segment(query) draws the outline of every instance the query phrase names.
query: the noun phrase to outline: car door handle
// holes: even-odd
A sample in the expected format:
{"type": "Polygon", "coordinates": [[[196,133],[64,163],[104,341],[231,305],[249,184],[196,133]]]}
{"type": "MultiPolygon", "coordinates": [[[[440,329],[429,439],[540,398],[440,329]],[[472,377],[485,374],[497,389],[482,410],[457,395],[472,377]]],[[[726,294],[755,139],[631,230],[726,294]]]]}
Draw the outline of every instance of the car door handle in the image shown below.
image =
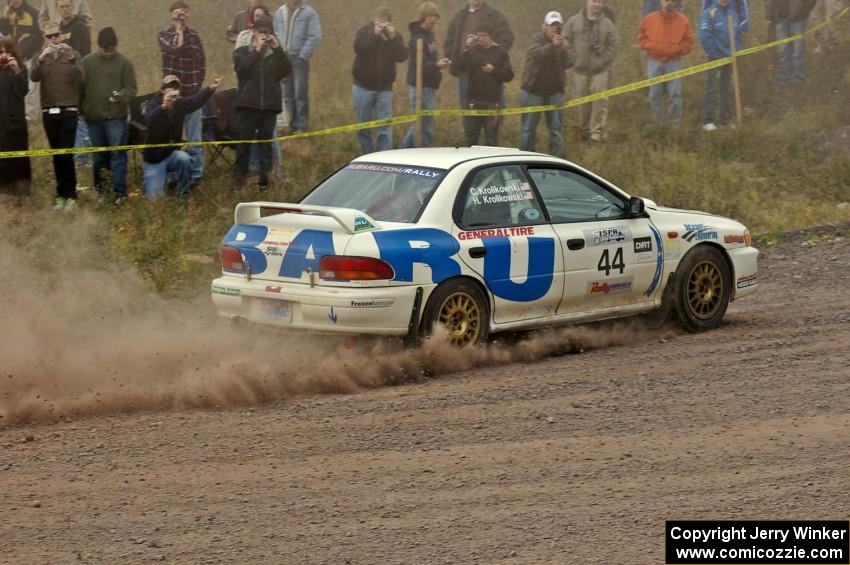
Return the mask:
{"type": "Polygon", "coordinates": [[[469,254],[471,258],[484,258],[487,254],[487,249],[484,247],[474,247],[469,250],[469,254]]]}
{"type": "Polygon", "coordinates": [[[577,251],[583,249],[585,246],[585,239],[571,239],[567,241],[567,246],[569,250],[577,251]]]}

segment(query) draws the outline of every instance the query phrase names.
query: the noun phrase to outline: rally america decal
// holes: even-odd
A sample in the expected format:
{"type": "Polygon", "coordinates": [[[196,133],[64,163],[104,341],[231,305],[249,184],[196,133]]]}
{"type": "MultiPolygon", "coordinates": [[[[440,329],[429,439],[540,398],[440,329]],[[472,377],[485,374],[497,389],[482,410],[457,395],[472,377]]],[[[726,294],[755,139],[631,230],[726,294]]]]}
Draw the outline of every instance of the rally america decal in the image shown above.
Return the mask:
{"type": "Polygon", "coordinates": [[[592,297],[597,296],[605,296],[615,294],[622,294],[631,292],[633,280],[630,276],[629,278],[617,279],[606,281],[596,281],[588,283],[588,295],[592,297]]]}

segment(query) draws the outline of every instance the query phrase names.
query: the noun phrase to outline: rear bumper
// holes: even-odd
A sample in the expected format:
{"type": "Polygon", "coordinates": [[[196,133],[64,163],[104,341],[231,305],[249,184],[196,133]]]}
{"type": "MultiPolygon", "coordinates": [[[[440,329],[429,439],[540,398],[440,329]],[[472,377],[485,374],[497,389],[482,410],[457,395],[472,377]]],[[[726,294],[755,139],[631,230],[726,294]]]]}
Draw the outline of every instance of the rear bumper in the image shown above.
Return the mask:
{"type": "Polygon", "coordinates": [[[738,300],[756,292],[758,285],[758,268],[757,263],[759,252],[755,247],[744,247],[728,251],[734,267],[733,284],[733,300],[738,300]]]}
{"type": "Polygon", "coordinates": [[[255,323],[280,328],[339,334],[358,334],[396,336],[407,335],[416,294],[416,286],[370,288],[340,288],[312,287],[300,284],[272,283],[226,276],[215,280],[211,285],[212,300],[219,314],[226,317],[245,319],[255,323]]]}

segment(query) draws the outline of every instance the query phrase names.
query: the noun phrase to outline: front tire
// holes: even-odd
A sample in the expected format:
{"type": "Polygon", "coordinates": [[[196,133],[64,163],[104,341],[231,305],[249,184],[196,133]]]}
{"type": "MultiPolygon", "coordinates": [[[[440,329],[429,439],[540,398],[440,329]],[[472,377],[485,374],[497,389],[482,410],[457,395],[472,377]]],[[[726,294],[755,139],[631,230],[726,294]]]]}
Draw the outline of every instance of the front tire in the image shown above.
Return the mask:
{"type": "Polygon", "coordinates": [[[689,252],[677,268],[676,285],[674,296],[678,318],[686,330],[696,333],[715,328],[719,325],[726,312],[731,296],[731,278],[730,269],[720,250],[710,246],[702,245],[689,252]]]}
{"type": "Polygon", "coordinates": [[[442,284],[436,288],[429,299],[423,314],[422,326],[425,337],[431,335],[434,327],[443,326],[448,333],[449,342],[456,347],[464,347],[470,345],[477,345],[485,343],[489,334],[489,312],[488,303],[483,293],[477,285],[470,281],[462,279],[453,279],[442,284]]]}

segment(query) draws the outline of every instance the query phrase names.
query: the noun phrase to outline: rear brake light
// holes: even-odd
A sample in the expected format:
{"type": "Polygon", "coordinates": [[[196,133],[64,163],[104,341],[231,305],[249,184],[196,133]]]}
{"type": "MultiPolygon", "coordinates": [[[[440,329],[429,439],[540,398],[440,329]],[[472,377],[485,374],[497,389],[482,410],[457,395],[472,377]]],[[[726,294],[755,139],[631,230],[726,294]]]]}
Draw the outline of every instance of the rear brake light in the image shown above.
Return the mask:
{"type": "Polygon", "coordinates": [[[319,266],[320,278],[324,280],[390,280],[394,278],[394,272],[390,265],[379,259],[364,257],[332,256],[326,256],[321,258],[319,266]]]}
{"type": "Polygon", "coordinates": [[[238,248],[222,246],[220,250],[220,254],[221,264],[223,271],[227,271],[243,273],[245,272],[245,265],[243,261],[242,254],[238,248]]]}

